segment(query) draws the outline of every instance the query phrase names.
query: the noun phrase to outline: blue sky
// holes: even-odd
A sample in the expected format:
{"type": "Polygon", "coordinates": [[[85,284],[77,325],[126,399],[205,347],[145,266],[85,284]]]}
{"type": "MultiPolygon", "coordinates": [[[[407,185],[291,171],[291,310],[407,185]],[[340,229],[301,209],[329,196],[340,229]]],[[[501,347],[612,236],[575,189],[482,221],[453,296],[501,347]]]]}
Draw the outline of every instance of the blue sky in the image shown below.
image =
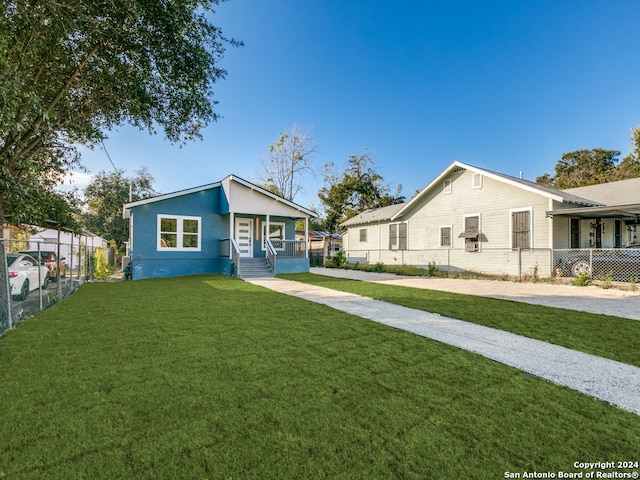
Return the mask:
{"type": "MultiPolygon", "coordinates": [[[[217,111],[224,117],[203,130],[203,140],[179,148],[166,142],[161,132],[154,136],[126,126],[110,133],[105,145],[114,164],[130,175],[145,165],[154,177],[156,189],[165,193],[216,181],[231,173],[255,181],[260,158],[284,128],[297,123],[312,131],[320,150],[315,159],[319,174],[302,179],[306,190],[294,200],[308,207],[320,206],[317,193],[322,184],[322,165],[331,161],[341,168],[350,154],[372,151],[377,171],[392,185],[402,184],[406,197],[427,184],[455,159],[485,168],[531,180],[545,172],[551,172],[563,152],[600,147],[620,150],[623,156],[629,151],[630,129],[640,125],[640,3],[634,0],[572,1],[476,1],[282,0],[231,0],[219,6],[212,20],[229,37],[244,41],[245,47],[228,49],[220,65],[228,71],[228,77],[216,85],[217,111]]],[[[113,170],[103,149],[83,150],[83,162],[91,173],[113,170]]]]}

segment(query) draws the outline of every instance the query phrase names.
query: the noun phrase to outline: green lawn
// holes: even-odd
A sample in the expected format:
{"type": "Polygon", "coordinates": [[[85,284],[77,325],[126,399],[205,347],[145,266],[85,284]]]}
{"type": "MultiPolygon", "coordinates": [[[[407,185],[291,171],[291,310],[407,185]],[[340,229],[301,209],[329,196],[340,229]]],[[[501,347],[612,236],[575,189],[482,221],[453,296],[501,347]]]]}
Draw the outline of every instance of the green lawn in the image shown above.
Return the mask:
{"type": "Polygon", "coordinates": [[[77,293],[12,330],[0,342],[0,479],[297,479],[314,478],[498,479],[507,471],[573,471],[573,462],[635,460],[640,449],[640,417],[471,353],[227,277],[199,276],[182,278],[82,285],[77,293]]]}
{"type": "Polygon", "coordinates": [[[280,277],[361,295],[379,300],[414,308],[503,330],[552,343],[640,367],[640,321],[564,309],[554,308],[504,300],[423,289],[380,284],[325,276],[307,273],[301,274],[280,275],[280,277]]]}

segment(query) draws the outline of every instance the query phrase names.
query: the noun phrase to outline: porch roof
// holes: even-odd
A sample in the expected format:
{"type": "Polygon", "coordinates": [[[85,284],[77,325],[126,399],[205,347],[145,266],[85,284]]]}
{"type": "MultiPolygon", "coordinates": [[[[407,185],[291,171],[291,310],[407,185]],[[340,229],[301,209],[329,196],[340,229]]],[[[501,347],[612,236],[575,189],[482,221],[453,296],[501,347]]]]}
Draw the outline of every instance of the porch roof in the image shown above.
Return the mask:
{"type": "Polygon", "coordinates": [[[547,217],[562,216],[570,216],[576,218],[600,218],[623,217],[640,217],[640,203],[636,203],[634,204],[623,205],[601,206],[576,208],[553,210],[546,212],[547,217]]]}

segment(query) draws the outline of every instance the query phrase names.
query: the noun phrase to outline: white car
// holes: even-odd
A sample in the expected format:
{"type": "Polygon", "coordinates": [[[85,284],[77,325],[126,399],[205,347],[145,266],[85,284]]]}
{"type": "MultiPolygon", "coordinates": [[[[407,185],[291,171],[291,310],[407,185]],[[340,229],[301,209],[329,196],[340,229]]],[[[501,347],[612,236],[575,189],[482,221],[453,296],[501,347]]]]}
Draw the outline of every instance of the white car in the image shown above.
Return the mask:
{"type": "Polygon", "coordinates": [[[50,278],[49,269],[44,265],[39,264],[34,258],[29,255],[23,254],[7,254],[8,269],[11,294],[16,300],[24,300],[30,291],[38,289],[39,287],[46,288],[50,278]]]}

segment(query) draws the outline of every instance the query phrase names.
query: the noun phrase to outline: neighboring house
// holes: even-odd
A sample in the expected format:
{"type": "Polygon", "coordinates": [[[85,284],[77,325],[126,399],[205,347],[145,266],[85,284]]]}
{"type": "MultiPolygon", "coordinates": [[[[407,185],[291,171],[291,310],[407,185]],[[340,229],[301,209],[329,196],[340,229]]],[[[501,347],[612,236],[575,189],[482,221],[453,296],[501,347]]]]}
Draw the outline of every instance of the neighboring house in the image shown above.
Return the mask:
{"type": "Polygon", "coordinates": [[[590,199],[598,203],[598,207],[578,208],[567,210],[557,210],[548,212],[554,219],[554,224],[558,233],[558,239],[553,248],[619,248],[627,245],[640,243],[640,183],[640,178],[631,179],[563,190],[564,192],[590,199]]]}
{"type": "Polygon", "coordinates": [[[430,264],[453,270],[465,270],[496,274],[520,275],[526,271],[542,276],[552,274],[552,249],[570,248],[575,241],[580,245],[596,245],[595,238],[601,239],[602,246],[625,246],[633,241],[633,235],[618,235],[622,225],[628,226],[628,232],[634,230],[640,205],[619,208],[625,198],[608,199],[608,203],[587,197],[589,190],[575,189],[564,191],[455,161],[407,203],[369,210],[343,223],[347,230],[342,244],[348,257],[373,263],[418,265],[425,267],[430,264]],[[590,228],[591,224],[605,225],[598,237],[590,228]]]}
{"type": "Polygon", "coordinates": [[[130,219],[130,240],[129,244],[132,279],[218,273],[243,277],[308,271],[309,265],[306,241],[295,241],[295,222],[304,218],[307,227],[308,219],[315,216],[313,212],[261,188],[236,176],[230,175],[219,182],[128,203],[123,206],[123,216],[130,219]]]}
{"type": "Polygon", "coordinates": [[[82,260],[81,256],[85,253],[79,254],[79,246],[85,246],[92,250],[99,247],[106,249],[108,248],[108,241],[101,237],[89,231],[83,230],[79,233],[67,232],[67,231],[51,229],[44,229],[32,235],[27,240],[29,245],[24,250],[36,251],[37,250],[55,252],[61,259],[65,258],[68,268],[75,268],[82,260]]]}
{"type": "MultiPolygon", "coordinates": [[[[325,258],[330,258],[342,250],[342,234],[338,233],[330,233],[323,231],[312,230],[308,232],[308,250],[310,254],[320,255],[325,258]]],[[[305,237],[305,231],[296,231],[296,239],[303,241],[305,237]]]]}

